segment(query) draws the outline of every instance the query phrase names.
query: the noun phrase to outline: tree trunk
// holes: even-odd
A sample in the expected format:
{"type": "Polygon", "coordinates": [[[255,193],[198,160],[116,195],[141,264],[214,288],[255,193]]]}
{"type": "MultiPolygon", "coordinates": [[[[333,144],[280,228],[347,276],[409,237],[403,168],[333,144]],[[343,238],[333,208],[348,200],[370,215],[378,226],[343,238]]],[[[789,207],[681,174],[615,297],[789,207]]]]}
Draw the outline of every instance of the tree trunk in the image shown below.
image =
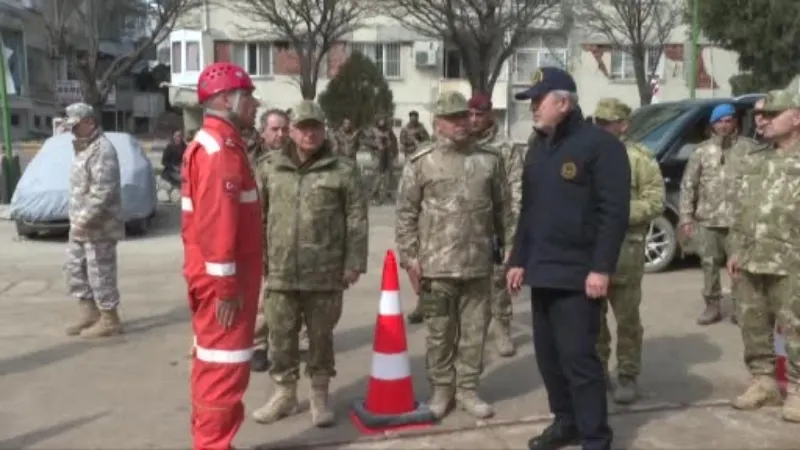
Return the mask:
{"type": "Polygon", "coordinates": [[[640,48],[636,50],[636,48],[631,51],[634,62],[634,73],[640,99],[640,105],[642,106],[650,104],[652,97],[652,88],[650,81],[649,74],[647,74],[645,66],[645,50],[640,48]]]}

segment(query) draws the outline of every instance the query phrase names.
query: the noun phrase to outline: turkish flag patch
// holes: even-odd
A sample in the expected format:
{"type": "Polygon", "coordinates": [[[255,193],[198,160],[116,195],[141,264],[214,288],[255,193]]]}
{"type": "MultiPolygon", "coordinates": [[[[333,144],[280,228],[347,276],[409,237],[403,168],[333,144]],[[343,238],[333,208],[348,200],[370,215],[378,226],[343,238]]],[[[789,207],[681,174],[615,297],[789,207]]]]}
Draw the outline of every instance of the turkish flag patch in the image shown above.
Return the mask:
{"type": "Polygon", "coordinates": [[[223,191],[228,195],[235,196],[239,196],[239,188],[238,184],[233,180],[229,179],[225,179],[223,182],[223,191]]]}

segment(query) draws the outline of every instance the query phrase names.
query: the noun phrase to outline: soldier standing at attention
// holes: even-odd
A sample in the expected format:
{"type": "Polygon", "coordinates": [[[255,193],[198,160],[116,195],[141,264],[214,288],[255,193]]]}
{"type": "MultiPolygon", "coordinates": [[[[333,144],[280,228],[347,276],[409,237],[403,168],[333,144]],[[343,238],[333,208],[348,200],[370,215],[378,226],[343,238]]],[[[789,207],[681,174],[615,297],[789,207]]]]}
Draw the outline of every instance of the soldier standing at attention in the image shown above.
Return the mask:
{"type": "Polygon", "coordinates": [[[733,252],[727,263],[728,272],[736,279],[739,292],[739,320],[744,348],[744,360],[752,378],[746,390],[732,402],[735,409],[754,410],[764,406],[780,404],[782,399],[775,377],[776,356],[774,350],[773,334],[775,323],[782,327],[786,335],[788,393],[783,403],[782,416],[785,421],[800,423],[800,306],[797,291],[800,263],[800,211],[797,207],[797,200],[800,195],[800,96],[796,89],[770,91],[763,106],[754,112],[760,115],[765,139],[775,146],[774,150],[764,147],[752,151],[742,179],[742,193],[737,204],[731,229],[733,252]]]}
{"type": "Polygon", "coordinates": [[[610,98],[598,101],[594,116],[595,123],[614,135],[623,139],[627,150],[631,170],[630,207],[629,225],[623,244],[604,307],[597,350],[608,374],[611,336],[606,318],[606,312],[610,303],[617,325],[617,383],[613,387],[613,400],[624,405],[634,402],[638,395],[636,380],[640,372],[643,331],[639,310],[642,296],[641,285],[644,274],[646,236],[650,222],[661,215],[664,208],[665,192],[664,181],[658,164],[650,151],[641,144],[624,140],[631,108],[618,99],[610,98]]]}
{"type": "Polygon", "coordinates": [[[376,176],[372,191],[372,199],[376,205],[381,205],[389,200],[392,173],[398,154],[398,144],[397,139],[387,119],[383,116],[378,116],[374,126],[367,131],[361,140],[361,146],[371,153],[377,164],[376,169],[376,176]]]}
{"type": "MultiPolygon", "coordinates": [[[[696,237],[701,248],[701,263],[703,271],[703,295],[706,307],[697,320],[698,325],[708,325],[722,320],[721,299],[722,295],[720,272],[724,265],[730,251],[728,234],[732,216],[732,201],[726,188],[726,179],[735,176],[732,172],[734,168],[729,164],[733,149],[738,140],[744,139],[738,136],[738,127],[735,108],[730,104],[721,104],[714,108],[709,119],[714,135],[699,145],[689,158],[681,183],[679,214],[679,229],[686,237],[696,237]]],[[[732,298],[736,295],[735,282],[732,282],[732,298]]]]}
{"type": "Polygon", "coordinates": [[[350,119],[344,118],[340,127],[334,134],[333,139],[334,137],[333,143],[335,147],[335,153],[348,157],[355,160],[359,149],[361,135],[360,131],[354,127],[350,119]]]}
{"type": "Polygon", "coordinates": [[[508,287],[513,293],[519,291],[523,283],[530,286],[536,360],[545,385],[554,422],[541,433],[528,441],[529,450],[550,450],[580,443],[583,450],[610,450],[613,434],[608,424],[608,412],[604,371],[597,351],[599,330],[605,300],[628,226],[630,199],[630,168],[625,147],[617,138],[598,127],[585,121],[578,104],[575,82],[566,71],[553,67],[543,67],[533,74],[531,87],[515,96],[517,100],[529,99],[538,136],[527,153],[524,168],[520,216],[509,260],[508,287]]]}
{"type": "Polygon", "coordinates": [[[310,411],[313,425],[321,427],[334,424],[334,415],[329,403],[329,380],[336,375],[333,333],[342,313],[343,291],[355,283],[366,270],[368,250],[368,207],[355,160],[332,153],[332,144],[325,140],[325,114],[316,102],[305,100],[292,109],[290,133],[291,142],[282,150],[263,160],[259,169],[262,185],[263,213],[266,217],[267,261],[266,315],[270,332],[269,339],[273,362],[269,372],[275,384],[275,392],[264,406],[253,413],[253,418],[259,423],[270,423],[298,412],[297,383],[299,378],[300,360],[298,337],[302,323],[307,326],[309,337],[309,356],[305,372],[311,383],[310,411]]]}
{"type": "Polygon", "coordinates": [[[492,113],[491,97],[484,93],[475,93],[469,101],[469,114],[471,134],[479,146],[491,148],[501,156],[508,182],[507,193],[507,209],[509,216],[506,221],[511,230],[498,230],[493,241],[495,245],[491,300],[492,320],[490,329],[498,354],[503,357],[514,356],[515,348],[511,338],[511,324],[513,312],[511,296],[506,287],[506,257],[511,243],[505,240],[506,235],[513,236],[518,219],[521,196],[523,161],[522,151],[502,136],[492,113]]]}
{"type": "Polygon", "coordinates": [[[430,140],[430,136],[424,125],[419,122],[419,116],[418,112],[412,110],[409,114],[409,122],[401,129],[400,138],[399,137],[401,150],[406,158],[415,152],[421,144],[430,140]]]}
{"type": "Polygon", "coordinates": [[[427,324],[426,367],[433,391],[429,406],[437,418],[444,417],[455,399],[464,410],[479,418],[491,417],[495,411],[479,397],[477,391],[483,367],[483,353],[490,308],[492,261],[492,240],[496,233],[505,231],[507,182],[501,157],[492,149],[476,145],[469,135],[467,100],[458,92],[445,92],[438,98],[435,109],[435,123],[436,141],[424,146],[411,156],[403,171],[396,210],[396,242],[401,266],[406,270],[419,298],[419,307],[427,324]]]}
{"type": "Polygon", "coordinates": [[[67,107],[64,127],[71,130],[76,138],[73,142],[75,156],[70,175],[69,219],[70,225],[65,272],[70,294],[77,300],[81,313],[80,319],[66,330],[67,335],[97,338],[120,334],[123,330],[117,310],[120,299],[117,283],[117,243],[126,236],[122,212],[120,170],[116,149],[106,137],[98,124],[93,107],[84,103],[76,103],[67,107]]]}

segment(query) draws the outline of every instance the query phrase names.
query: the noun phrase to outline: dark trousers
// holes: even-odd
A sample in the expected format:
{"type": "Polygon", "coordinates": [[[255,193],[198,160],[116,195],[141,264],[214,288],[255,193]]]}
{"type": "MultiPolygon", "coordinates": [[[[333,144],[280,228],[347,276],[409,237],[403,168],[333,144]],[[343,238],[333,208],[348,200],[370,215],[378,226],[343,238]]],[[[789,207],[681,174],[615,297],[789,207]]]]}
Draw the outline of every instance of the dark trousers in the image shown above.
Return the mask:
{"type": "Polygon", "coordinates": [[[584,292],[536,288],[532,288],[532,302],[534,337],[534,344],[538,366],[548,394],[549,405],[559,427],[576,427],[581,436],[583,450],[610,450],[613,435],[608,423],[608,410],[603,366],[597,354],[597,347],[602,311],[601,301],[589,299],[584,292]]]}

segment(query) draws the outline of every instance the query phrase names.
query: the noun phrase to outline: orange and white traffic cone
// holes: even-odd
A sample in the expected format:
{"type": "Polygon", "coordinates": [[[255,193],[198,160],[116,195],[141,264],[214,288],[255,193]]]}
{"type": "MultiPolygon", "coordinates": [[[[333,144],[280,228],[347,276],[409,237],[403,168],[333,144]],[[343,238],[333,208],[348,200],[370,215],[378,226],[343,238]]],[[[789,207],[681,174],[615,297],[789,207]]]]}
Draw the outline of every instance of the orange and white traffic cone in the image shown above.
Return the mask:
{"type": "Polygon", "coordinates": [[[370,379],[368,384],[366,400],[360,399],[353,403],[351,417],[356,427],[363,433],[368,434],[426,426],[434,422],[435,417],[428,407],[415,400],[409,362],[405,325],[399,294],[399,281],[397,264],[394,252],[390,250],[385,257],[383,270],[382,289],[374,337],[373,356],[370,379]]]}
{"type": "Polygon", "coordinates": [[[774,349],[776,357],[776,367],[775,374],[776,380],[781,390],[782,394],[786,394],[788,385],[787,370],[787,358],[785,337],[780,326],[776,326],[774,333],[774,349]]]}

